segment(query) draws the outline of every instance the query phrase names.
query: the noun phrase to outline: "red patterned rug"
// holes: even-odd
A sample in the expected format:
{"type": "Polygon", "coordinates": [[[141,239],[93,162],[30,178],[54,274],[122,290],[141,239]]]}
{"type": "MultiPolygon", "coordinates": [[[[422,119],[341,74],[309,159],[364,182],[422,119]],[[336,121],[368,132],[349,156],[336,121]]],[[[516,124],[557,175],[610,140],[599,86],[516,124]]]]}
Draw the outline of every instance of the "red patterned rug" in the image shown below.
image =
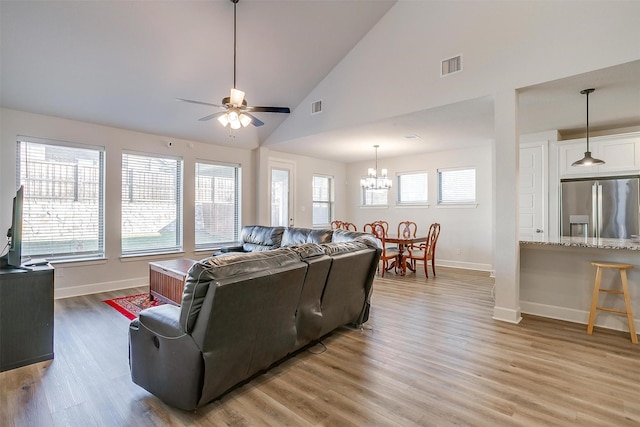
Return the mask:
{"type": "Polygon", "coordinates": [[[156,299],[150,301],[148,293],[138,294],[103,301],[128,318],[132,320],[138,317],[138,315],[143,309],[164,304],[164,303],[156,299]]]}

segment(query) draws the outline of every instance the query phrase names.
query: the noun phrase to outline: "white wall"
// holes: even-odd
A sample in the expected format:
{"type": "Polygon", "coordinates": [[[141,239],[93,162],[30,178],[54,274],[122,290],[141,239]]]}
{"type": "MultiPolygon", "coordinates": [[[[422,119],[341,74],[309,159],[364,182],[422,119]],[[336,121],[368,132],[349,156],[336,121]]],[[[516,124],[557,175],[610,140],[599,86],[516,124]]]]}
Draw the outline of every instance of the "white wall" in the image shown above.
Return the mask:
{"type": "Polygon", "coordinates": [[[56,264],[55,295],[61,297],[143,285],[148,283],[148,264],[149,260],[183,257],[198,259],[206,257],[211,251],[195,252],[194,233],[194,196],[194,164],[197,159],[201,159],[241,164],[242,170],[242,224],[253,223],[255,219],[255,182],[253,153],[248,150],[212,145],[81,122],[0,108],[0,201],[0,230],[6,230],[11,224],[11,206],[10,201],[15,193],[16,183],[16,141],[20,135],[102,146],[106,148],[106,195],[105,238],[106,260],[56,264]],[[120,234],[121,156],[124,149],[150,153],[169,154],[184,158],[184,253],[161,256],[125,258],[120,258],[120,234]],[[172,148],[167,147],[167,140],[172,140],[172,148]]]}
{"type": "MultiPolygon", "coordinates": [[[[294,164],[295,168],[295,184],[293,200],[294,208],[294,226],[312,228],[312,176],[316,174],[334,177],[334,218],[344,218],[347,214],[347,195],[346,182],[347,166],[342,163],[302,156],[261,148],[260,155],[266,157],[266,165],[271,161],[276,161],[280,160],[294,164]]],[[[260,180],[268,183],[269,173],[266,169],[260,172],[260,180]]],[[[269,225],[268,208],[259,222],[269,225]]],[[[259,203],[269,203],[265,196],[259,203]]]]}
{"type": "Polygon", "coordinates": [[[407,158],[386,158],[378,161],[379,168],[386,168],[390,177],[395,178],[398,172],[426,171],[428,175],[428,189],[429,207],[396,206],[396,181],[389,193],[389,205],[385,207],[361,207],[361,195],[360,178],[366,174],[368,168],[373,166],[373,162],[364,162],[348,164],[348,216],[337,218],[347,220],[356,224],[359,230],[367,223],[377,220],[387,220],[390,225],[390,232],[396,232],[398,223],[405,220],[417,222],[419,232],[426,234],[431,223],[437,222],[442,225],[436,253],[437,265],[483,270],[492,270],[492,232],[491,221],[493,209],[492,182],[492,170],[493,166],[491,145],[463,150],[455,150],[418,155],[407,158]],[[437,207],[437,169],[461,167],[476,167],[476,180],[477,206],[472,208],[466,207],[437,207]]]}

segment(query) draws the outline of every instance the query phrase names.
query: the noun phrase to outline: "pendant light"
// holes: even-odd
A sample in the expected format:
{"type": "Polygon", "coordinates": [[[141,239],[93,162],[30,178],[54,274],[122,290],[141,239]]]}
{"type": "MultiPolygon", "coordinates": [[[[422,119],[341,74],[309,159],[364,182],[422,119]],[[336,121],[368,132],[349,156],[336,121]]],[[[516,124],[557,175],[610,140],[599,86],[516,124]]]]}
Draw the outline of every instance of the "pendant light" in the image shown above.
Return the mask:
{"type": "Polygon", "coordinates": [[[386,190],[390,189],[392,185],[392,181],[387,177],[387,169],[382,169],[380,175],[378,175],[378,169],[377,152],[380,145],[374,145],[375,151],[375,168],[369,168],[367,176],[362,178],[360,182],[363,188],[368,189],[386,190]]]}
{"type": "Polygon", "coordinates": [[[574,162],[572,166],[584,167],[589,166],[595,166],[605,164],[604,160],[597,159],[592,157],[589,148],[589,94],[595,91],[594,87],[589,89],[584,89],[579,93],[586,95],[586,134],[586,150],[585,154],[583,158],[574,162]]]}

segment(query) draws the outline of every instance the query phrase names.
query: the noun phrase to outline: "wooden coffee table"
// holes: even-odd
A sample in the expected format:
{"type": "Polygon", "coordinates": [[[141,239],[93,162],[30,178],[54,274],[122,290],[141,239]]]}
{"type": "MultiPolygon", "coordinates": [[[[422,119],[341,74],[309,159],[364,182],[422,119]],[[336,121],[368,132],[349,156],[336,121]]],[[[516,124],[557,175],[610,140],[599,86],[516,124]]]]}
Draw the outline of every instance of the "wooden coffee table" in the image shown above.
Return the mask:
{"type": "Polygon", "coordinates": [[[149,275],[150,297],[151,301],[155,298],[167,303],[177,305],[181,305],[182,295],[188,271],[197,261],[189,259],[176,259],[172,260],[149,262],[149,275]]]}

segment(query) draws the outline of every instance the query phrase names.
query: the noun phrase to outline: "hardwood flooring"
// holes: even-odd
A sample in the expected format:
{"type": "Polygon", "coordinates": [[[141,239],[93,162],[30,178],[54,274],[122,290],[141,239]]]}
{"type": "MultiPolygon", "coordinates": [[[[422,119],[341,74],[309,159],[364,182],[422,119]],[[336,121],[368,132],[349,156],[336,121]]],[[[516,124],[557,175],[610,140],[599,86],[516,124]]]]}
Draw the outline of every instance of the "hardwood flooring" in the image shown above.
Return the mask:
{"type": "Polygon", "coordinates": [[[363,330],[339,329],[317,345],[290,358],[265,373],[214,402],[192,413],[173,409],[131,382],[128,365],[128,320],[101,300],[145,290],[141,288],[59,300],[55,303],[55,360],[0,373],[0,426],[286,426],[446,426],[450,425],[503,426],[591,425],[610,426],[640,425],[640,346],[631,344],[627,333],[597,329],[592,336],[586,335],[586,326],[530,316],[526,316],[518,326],[492,320],[492,279],[484,272],[439,268],[437,278],[425,279],[422,271],[402,277],[391,274],[375,280],[370,319],[363,330]]]}

